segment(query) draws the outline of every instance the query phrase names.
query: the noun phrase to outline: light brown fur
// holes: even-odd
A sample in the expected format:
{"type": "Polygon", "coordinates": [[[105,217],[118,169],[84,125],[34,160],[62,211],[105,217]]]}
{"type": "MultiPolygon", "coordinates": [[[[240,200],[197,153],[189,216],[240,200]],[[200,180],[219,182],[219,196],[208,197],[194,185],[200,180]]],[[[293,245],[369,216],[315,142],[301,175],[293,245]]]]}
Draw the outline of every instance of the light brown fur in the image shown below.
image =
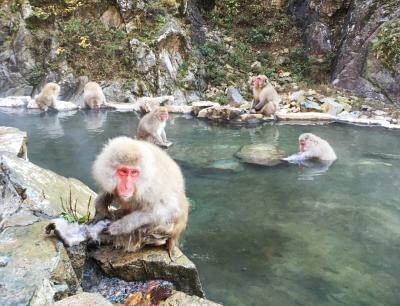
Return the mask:
{"type": "Polygon", "coordinates": [[[109,227],[110,239],[116,247],[122,247],[127,251],[135,251],[148,244],[157,245],[166,244],[172,259],[174,246],[178,244],[179,238],[186,225],[188,217],[188,203],[185,193],[184,179],[179,167],[163,150],[152,144],[126,137],[118,137],[109,141],[97,158],[93,167],[93,175],[100,188],[100,192],[96,200],[96,213],[95,220],[108,218],[116,220],[109,227]],[[135,184],[135,193],[131,199],[125,200],[118,196],[116,191],[117,179],[115,172],[116,167],[121,164],[140,167],[141,173],[135,184]],[[116,214],[112,214],[108,208],[112,202],[117,208],[116,214]]]}
{"type": "Polygon", "coordinates": [[[268,79],[265,75],[259,75],[256,77],[252,77],[251,81],[253,85],[253,102],[251,107],[251,111],[254,112],[261,113],[267,116],[273,115],[279,108],[279,104],[281,100],[280,96],[278,94],[268,79]],[[260,81],[258,85],[255,81],[258,77],[260,81]]]}
{"type": "Polygon", "coordinates": [[[140,120],[137,131],[137,139],[146,141],[154,144],[164,148],[169,147],[171,144],[167,139],[165,131],[166,121],[162,121],[160,118],[160,113],[166,113],[168,116],[168,110],[164,107],[160,107],[153,110],[148,113],[140,120]]]}
{"type": "Polygon", "coordinates": [[[56,101],[60,91],[60,87],[58,84],[50,82],[45,85],[38,96],[36,96],[35,100],[39,108],[43,111],[47,111],[49,107],[50,107],[54,108],[55,104],[56,101]]]}
{"type": "MultiPolygon", "coordinates": [[[[304,159],[317,159],[323,161],[327,161],[336,160],[337,157],[333,149],[327,141],[311,133],[304,133],[299,136],[299,143],[304,140],[305,144],[304,151],[300,153],[306,158],[304,159]]],[[[301,152],[301,145],[300,150],[301,152]]]]}
{"type": "Polygon", "coordinates": [[[106,104],[106,100],[103,92],[102,89],[98,83],[94,82],[88,82],[85,86],[83,96],[85,107],[92,109],[100,108],[101,106],[106,104]]]}

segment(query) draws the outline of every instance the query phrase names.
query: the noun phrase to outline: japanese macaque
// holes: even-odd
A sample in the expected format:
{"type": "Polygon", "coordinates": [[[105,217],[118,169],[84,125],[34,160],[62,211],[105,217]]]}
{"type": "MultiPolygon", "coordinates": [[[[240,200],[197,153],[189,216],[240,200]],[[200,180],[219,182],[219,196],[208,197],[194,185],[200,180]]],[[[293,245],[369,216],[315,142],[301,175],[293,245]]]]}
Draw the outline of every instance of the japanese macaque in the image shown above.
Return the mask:
{"type": "Polygon", "coordinates": [[[188,215],[188,203],[185,193],[184,180],[179,166],[161,149],[150,143],[125,137],[118,137],[113,139],[106,145],[98,156],[93,167],[93,175],[101,190],[96,200],[96,209],[95,220],[110,219],[114,221],[108,226],[106,234],[116,247],[121,247],[128,251],[135,251],[146,245],[166,245],[172,259],[175,259],[174,246],[178,244],[179,237],[186,226],[188,215]],[[114,211],[110,210],[110,205],[117,207],[114,211]]]}
{"type": "Polygon", "coordinates": [[[85,107],[91,109],[97,109],[106,104],[106,99],[100,85],[95,82],[89,82],[85,85],[83,95],[84,103],[85,107]]]}
{"type": "Polygon", "coordinates": [[[45,85],[38,96],[35,97],[35,101],[41,111],[46,111],[50,108],[54,108],[55,106],[56,101],[60,91],[60,87],[57,83],[50,82],[45,85]]]}
{"type": "Polygon", "coordinates": [[[164,148],[170,147],[173,144],[167,140],[165,130],[166,123],[168,119],[168,110],[164,107],[158,107],[148,113],[140,120],[137,131],[137,138],[154,144],[164,148]]]}
{"type": "Polygon", "coordinates": [[[290,162],[300,162],[306,160],[311,160],[311,159],[322,162],[327,161],[333,161],[337,159],[337,157],[334,151],[328,142],[317,136],[313,134],[309,133],[305,133],[300,135],[299,140],[299,144],[300,152],[292,155],[284,159],[290,162]]]}
{"type": "Polygon", "coordinates": [[[259,75],[252,78],[251,81],[253,85],[253,99],[251,108],[250,113],[261,113],[267,116],[273,115],[279,108],[279,104],[281,100],[280,96],[278,94],[268,79],[265,75],[259,75]]]}

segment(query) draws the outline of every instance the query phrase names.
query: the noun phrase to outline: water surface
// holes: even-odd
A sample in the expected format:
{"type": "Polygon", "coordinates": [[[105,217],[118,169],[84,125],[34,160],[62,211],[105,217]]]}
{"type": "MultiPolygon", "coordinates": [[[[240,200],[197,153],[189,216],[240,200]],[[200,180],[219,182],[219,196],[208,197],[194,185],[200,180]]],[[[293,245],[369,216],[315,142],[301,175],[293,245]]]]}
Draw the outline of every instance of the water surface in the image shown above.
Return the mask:
{"type": "MultiPolygon", "coordinates": [[[[400,305],[400,257],[400,159],[375,158],[368,153],[400,154],[400,132],[376,128],[341,125],[293,125],[233,126],[209,123],[186,117],[173,117],[167,127],[167,135],[175,144],[168,152],[182,165],[187,184],[187,193],[194,203],[190,216],[189,225],[182,240],[182,249],[196,263],[208,298],[231,306],[272,305],[400,305]],[[325,172],[302,168],[294,165],[268,168],[240,164],[232,155],[243,145],[257,143],[273,143],[289,154],[297,152],[297,136],[304,132],[312,132],[329,141],[338,155],[338,161],[325,172]]],[[[119,135],[133,136],[139,120],[134,113],[98,112],[45,115],[37,113],[12,113],[0,112],[0,125],[13,126],[29,132],[28,156],[32,162],[63,175],[80,179],[96,190],[90,173],[92,162],[106,140],[119,135]]]]}

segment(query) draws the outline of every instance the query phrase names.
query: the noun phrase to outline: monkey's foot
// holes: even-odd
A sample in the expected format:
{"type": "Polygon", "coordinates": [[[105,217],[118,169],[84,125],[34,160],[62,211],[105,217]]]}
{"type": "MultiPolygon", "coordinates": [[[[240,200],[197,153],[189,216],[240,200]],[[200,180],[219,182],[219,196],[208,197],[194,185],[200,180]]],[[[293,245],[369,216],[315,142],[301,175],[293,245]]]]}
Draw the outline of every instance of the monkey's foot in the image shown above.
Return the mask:
{"type": "Polygon", "coordinates": [[[177,259],[182,256],[183,253],[176,247],[172,247],[174,248],[168,249],[169,256],[172,262],[176,262],[177,259]]]}

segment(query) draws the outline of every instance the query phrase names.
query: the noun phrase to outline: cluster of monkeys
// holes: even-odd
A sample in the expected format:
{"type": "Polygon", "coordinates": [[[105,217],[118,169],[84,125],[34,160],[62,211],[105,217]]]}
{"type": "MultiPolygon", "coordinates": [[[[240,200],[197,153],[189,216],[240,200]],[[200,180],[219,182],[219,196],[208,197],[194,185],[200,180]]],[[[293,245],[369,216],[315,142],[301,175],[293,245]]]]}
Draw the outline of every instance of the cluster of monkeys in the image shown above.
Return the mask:
{"type": "MultiPolygon", "coordinates": [[[[95,82],[89,82],[84,86],[83,98],[83,102],[85,107],[91,109],[97,109],[103,106],[107,105],[105,96],[99,84],[95,82]]],[[[49,109],[55,108],[55,104],[58,96],[60,92],[60,87],[57,83],[50,82],[45,85],[39,94],[35,97],[35,101],[41,111],[46,111],[49,109]]]]}
{"type": "MultiPolygon", "coordinates": [[[[172,144],[166,139],[165,127],[169,112],[162,106],[147,113],[139,122],[136,140],[125,136],[117,137],[108,142],[97,157],[93,166],[93,176],[100,189],[95,203],[96,213],[91,225],[82,226],[68,225],[64,222],[54,222],[47,227],[48,233],[52,230],[65,242],[70,245],[85,239],[92,239],[110,242],[116,247],[131,251],[136,251],[146,245],[166,245],[172,260],[176,258],[174,247],[178,244],[179,238],[186,225],[188,218],[188,202],[185,192],[185,185],[183,176],[179,166],[162,148],[167,148],[172,144]]],[[[331,146],[326,141],[311,133],[306,133],[299,137],[300,152],[285,159],[290,162],[312,159],[316,159],[321,161],[336,160],[336,155],[331,146]]],[[[272,111],[279,106],[276,97],[268,83],[255,99],[256,106],[272,111]],[[275,97],[271,101],[268,97],[275,97]]],[[[99,106],[96,95],[91,95],[89,89],[86,98],[99,106]]],[[[256,76],[255,87],[262,86],[267,80],[256,76]]],[[[60,87],[51,85],[47,89],[60,87]]],[[[93,92],[98,92],[95,86],[93,92]]]]}

